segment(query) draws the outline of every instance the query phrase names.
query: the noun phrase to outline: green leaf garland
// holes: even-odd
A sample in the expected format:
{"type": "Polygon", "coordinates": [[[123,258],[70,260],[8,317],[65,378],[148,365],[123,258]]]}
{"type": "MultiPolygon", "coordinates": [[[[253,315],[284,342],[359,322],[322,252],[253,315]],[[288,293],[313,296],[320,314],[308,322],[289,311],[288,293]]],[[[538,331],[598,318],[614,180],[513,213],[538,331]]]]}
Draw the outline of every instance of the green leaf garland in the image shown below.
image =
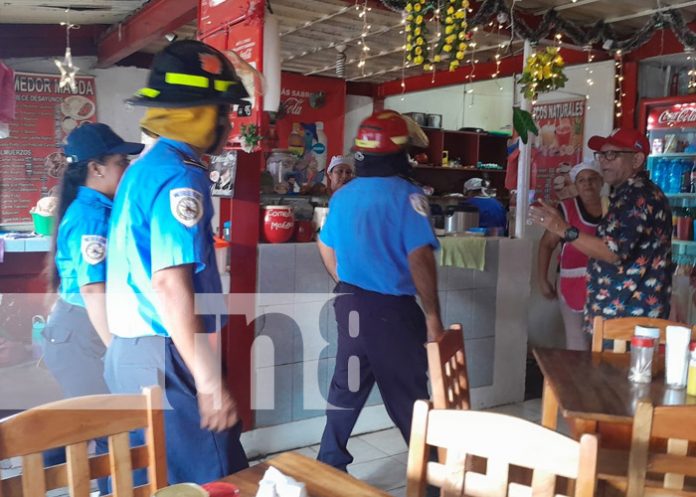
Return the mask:
{"type": "Polygon", "coordinates": [[[531,55],[527,60],[521,78],[518,80],[522,87],[523,94],[525,98],[534,100],[539,93],[544,93],[556,90],[565,86],[567,78],[563,72],[565,64],[558,47],[547,47],[546,49],[531,55]]]}

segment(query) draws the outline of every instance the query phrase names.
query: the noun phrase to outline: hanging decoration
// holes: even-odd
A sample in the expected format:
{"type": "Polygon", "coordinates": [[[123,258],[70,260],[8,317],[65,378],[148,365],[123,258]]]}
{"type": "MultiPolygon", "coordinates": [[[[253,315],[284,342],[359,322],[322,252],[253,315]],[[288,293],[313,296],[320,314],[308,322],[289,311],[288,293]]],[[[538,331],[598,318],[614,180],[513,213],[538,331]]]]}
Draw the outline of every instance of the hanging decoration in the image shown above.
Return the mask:
{"type": "Polygon", "coordinates": [[[620,118],[622,115],[622,97],[626,95],[623,92],[623,82],[624,78],[623,73],[623,55],[622,50],[617,50],[614,55],[615,59],[615,96],[614,100],[615,114],[616,118],[620,118]]]}
{"type": "Polygon", "coordinates": [[[362,30],[360,39],[357,44],[362,47],[361,48],[357,66],[361,69],[362,75],[365,75],[365,65],[370,49],[366,41],[371,27],[368,23],[367,16],[368,12],[371,11],[371,7],[368,7],[368,1],[364,0],[359,16],[362,20],[362,30]]]}
{"type": "Polygon", "coordinates": [[[551,46],[537,52],[528,57],[521,77],[519,81],[524,97],[534,101],[539,93],[544,93],[556,90],[565,86],[567,78],[563,72],[564,65],[565,65],[558,46],[551,46]]]}
{"type": "Polygon", "coordinates": [[[691,47],[685,47],[685,51],[688,55],[687,56],[687,60],[690,64],[690,68],[688,72],[688,83],[687,90],[690,95],[696,92],[696,56],[694,56],[694,49],[691,47]]]}
{"type": "Polygon", "coordinates": [[[593,70],[591,66],[595,56],[594,55],[591,46],[587,46],[583,48],[587,53],[587,63],[585,67],[586,79],[587,92],[586,97],[586,110],[590,111],[590,87],[594,86],[593,74],[593,70]]]}
{"type": "Polygon", "coordinates": [[[467,42],[469,38],[467,18],[467,10],[469,7],[469,0],[448,0],[445,16],[443,16],[444,37],[439,40],[439,44],[437,48],[437,54],[434,58],[435,62],[439,62],[443,56],[443,52],[450,55],[449,62],[449,70],[452,71],[458,68],[465,55],[465,53],[468,47],[467,42]]]}
{"type": "MultiPolygon", "coordinates": [[[[608,49],[622,50],[624,54],[634,50],[648,42],[656,30],[664,28],[671,29],[679,41],[686,47],[696,47],[696,33],[689,28],[681,12],[677,9],[667,10],[653,14],[643,26],[628,38],[620,39],[611,25],[601,20],[589,27],[584,27],[564,18],[555,10],[551,9],[545,13],[536,29],[531,29],[522,16],[508,6],[505,0],[484,0],[480,5],[477,12],[467,20],[469,28],[486,25],[500,15],[511,16],[510,21],[513,33],[523,39],[527,39],[534,43],[547,38],[553,32],[561,33],[573,44],[581,46],[609,43],[608,49]]],[[[414,6],[417,0],[379,0],[388,8],[395,11],[406,10],[409,14],[408,5],[414,6]]],[[[430,3],[420,2],[422,11],[430,3]]],[[[467,6],[466,11],[471,12],[471,8],[467,6]]]]}
{"type": "Polygon", "coordinates": [[[60,79],[59,84],[60,90],[67,86],[68,86],[73,93],[77,93],[76,76],[79,68],[73,65],[70,43],[70,31],[73,29],[79,29],[78,25],[71,24],[69,18],[69,7],[66,11],[66,21],[59,24],[66,27],[66,48],[64,58],[62,61],[54,58],[54,62],[60,71],[60,79]]]}
{"type": "Polygon", "coordinates": [[[430,65],[429,52],[427,41],[428,29],[425,20],[428,13],[434,9],[433,5],[425,0],[409,0],[405,8],[407,13],[405,30],[406,34],[406,50],[407,54],[406,59],[416,65],[430,65]]]}

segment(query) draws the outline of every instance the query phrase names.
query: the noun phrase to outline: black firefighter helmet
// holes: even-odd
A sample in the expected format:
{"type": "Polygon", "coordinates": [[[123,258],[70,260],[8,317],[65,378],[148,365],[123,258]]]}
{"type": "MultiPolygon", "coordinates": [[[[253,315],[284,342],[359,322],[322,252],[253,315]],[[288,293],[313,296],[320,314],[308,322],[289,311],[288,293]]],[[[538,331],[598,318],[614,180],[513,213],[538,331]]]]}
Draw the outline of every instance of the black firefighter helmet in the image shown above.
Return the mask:
{"type": "Polygon", "coordinates": [[[127,100],[129,104],[148,107],[171,108],[192,107],[205,105],[234,104],[240,103],[248,94],[227,57],[215,48],[195,40],[184,40],[171,43],[154,57],[148,80],[148,86],[139,90],[133,97],[127,100]]]}

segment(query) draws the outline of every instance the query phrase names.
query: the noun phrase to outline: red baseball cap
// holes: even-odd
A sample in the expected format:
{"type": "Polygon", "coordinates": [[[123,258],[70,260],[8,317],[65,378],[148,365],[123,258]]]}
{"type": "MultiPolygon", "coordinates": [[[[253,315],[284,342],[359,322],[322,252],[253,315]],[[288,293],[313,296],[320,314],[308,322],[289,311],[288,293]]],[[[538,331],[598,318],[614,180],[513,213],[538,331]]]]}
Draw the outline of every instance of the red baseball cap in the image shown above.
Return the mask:
{"type": "Polygon", "coordinates": [[[644,134],[637,130],[628,128],[618,128],[613,130],[608,137],[596,136],[591,137],[588,142],[588,147],[593,150],[599,151],[605,144],[610,144],[618,147],[635,150],[641,152],[647,156],[649,153],[649,144],[648,140],[644,134]]]}

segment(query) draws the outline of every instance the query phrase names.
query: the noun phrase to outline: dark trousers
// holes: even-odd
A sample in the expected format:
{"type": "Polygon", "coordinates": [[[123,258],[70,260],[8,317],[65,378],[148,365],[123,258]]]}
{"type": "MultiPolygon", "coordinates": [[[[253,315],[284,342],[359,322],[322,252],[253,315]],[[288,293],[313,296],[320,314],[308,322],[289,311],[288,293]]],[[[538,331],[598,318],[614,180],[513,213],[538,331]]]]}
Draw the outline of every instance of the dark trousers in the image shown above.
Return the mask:
{"type": "Polygon", "coordinates": [[[328,395],[327,422],[322,438],[318,458],[321,461],[344,471],[353,460],[346,446],[354,426],[375,382],[379,389],[387,411],[408,445],[410,434],[413,406],[416,400],[429,398],[427,386],[427,357],[424,345],[427,335],[424,315],[414,298],[409,296],[391,296],[367,291],[345,283],[339,283],[334,292],[342,294],[335,299],[334,305],[338,329],[338,345],[335,369],[328,395]]]}
{"type": "MultiPolygon", "coordinates": [[[[241,423],[228,430],[218,433],[201,428],[195,384],[191,374],[170,338],[154,337],[126,338],[115,337],[107,352],[105,374],[107,383],[114,393],[139,393],[141,388],[158,384],[163,388],[165,412],[164,416],[169,484],[188,482],[201,484],[216,480],[248,467],[247,459],[240,441],[241,423]]],[[[143,434],[140,430],[131,437],[131,443],[143,443],[143,434]]]]}
{"type": "MultiPolygon", "coordinates": [[[[85,308],[69,304],[62,299],[58,299],[49,316],[48,321],[43,333],[45,339],[44,350],[44,362],[59,384],[65,398],[110,393],[103,378],[104,368],[104,357],[106,348],[90,320],[85,308]]],[[[49,466],[65,463],[66,459],[64,448],[61,447],[44,452],[44,465],[49,466]]],[[[108,453],[108,443],[105,438],[95,439],[97,454],[108,453]]],[[[108,493],[107,479],[100,479],[98,483],[100,491],[104,496],[108,493]]]]}

